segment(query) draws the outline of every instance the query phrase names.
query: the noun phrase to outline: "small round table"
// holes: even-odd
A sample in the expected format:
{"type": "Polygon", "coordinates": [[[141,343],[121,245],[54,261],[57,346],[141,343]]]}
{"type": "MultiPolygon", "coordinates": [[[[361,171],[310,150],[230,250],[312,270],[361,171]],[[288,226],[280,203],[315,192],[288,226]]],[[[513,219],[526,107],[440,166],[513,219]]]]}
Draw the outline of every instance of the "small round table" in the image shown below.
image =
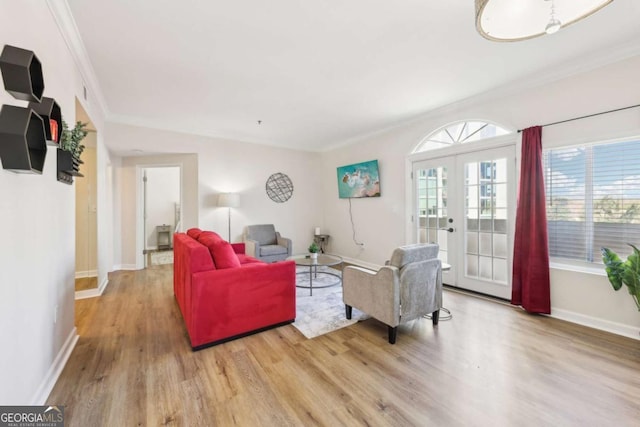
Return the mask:
{"type": "Polygon", "coordinates": [[[309,272],[297,272],[296,275],[308,275],[309,279],[309,286],[301,285],[296,285],[297,287],[310,289],[310,296],[312,296],[313,287],[313,280],[319,274],[329,275],[337,278],[337,280],[329,284],[325,284],[320,286],[314,286],[317,288],[323,288],[337,285],[341,283],[341,276],[337,274],[326,271],[318,271],[318,266],[323,266],[327,267],[342,264],[343,260],[342,257],[336,255],[322,254],[318,254],[317,258],[313,259],[309,254],[301,254],[292,256],[286,259],[295,261],[296,266],[309,267],[309,272]]]}

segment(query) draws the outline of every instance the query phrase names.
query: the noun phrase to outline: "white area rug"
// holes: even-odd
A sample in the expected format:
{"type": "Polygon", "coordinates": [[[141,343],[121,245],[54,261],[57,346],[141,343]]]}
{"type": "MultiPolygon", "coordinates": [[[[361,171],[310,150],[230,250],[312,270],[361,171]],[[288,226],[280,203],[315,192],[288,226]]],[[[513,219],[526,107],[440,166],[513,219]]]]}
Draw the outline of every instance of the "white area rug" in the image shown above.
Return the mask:
{"type": "MultiPolygon", "coordinates": [[[[320,286],[337,281],[337,277],[324,274],[320,274],[313,280],[313,296],[309,296],[309,288],[296,288],[296,319],[293,325],[306,337],[310,339],[347,326],[369,317],[353,307],[352,320],[346,319],[345,308],[342,298],[342,287],[341,283],[334,286],[323,288],[315,288],[316,285],[320,286]]],[[[308,267],[297,267],[297,272],[307,274],[297,274],[297,284],[308,286],[308,267]]],[[[340,275],[340,271],[326,267],[320,267],[317,272],[328,271],[340,275]]]]}
{"type": "Polygon", "coordinates": [[[172,264],[174,260],[174,255],[172,249],[167,251],[151,252],[150,255],[150,261],[151,265],[157,265],[172,264]]]}

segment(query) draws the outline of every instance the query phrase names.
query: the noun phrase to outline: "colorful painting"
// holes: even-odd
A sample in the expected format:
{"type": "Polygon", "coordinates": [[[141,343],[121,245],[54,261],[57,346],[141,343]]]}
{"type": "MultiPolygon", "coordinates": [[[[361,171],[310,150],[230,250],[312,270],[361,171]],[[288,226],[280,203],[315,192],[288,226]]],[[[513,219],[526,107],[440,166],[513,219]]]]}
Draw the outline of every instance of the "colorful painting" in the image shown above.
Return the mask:
{"type": "Polygon", "coordinates": [[[370,161],[344,166],[338,167],[337,172],[339,195],[340,198],[380,197],[380,182],[378,164],[377,160],[370,161]]]}

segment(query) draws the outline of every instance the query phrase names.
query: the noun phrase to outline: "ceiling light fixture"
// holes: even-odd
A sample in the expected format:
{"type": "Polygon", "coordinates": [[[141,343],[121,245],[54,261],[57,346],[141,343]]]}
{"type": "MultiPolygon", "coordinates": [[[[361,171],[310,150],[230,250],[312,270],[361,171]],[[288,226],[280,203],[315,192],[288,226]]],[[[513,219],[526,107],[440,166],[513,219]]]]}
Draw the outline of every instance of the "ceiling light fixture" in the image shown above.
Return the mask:
{"type": "Polygon", "coordinates": [[[562,25],[560,21],[555,17],[555,9],[554,0],[550,0],[551,3],[551,13],[550,20],[546,27],[545,28],[545,33],[548,34],[553,34],[557,32],[561,27],[562,25]]]}
{"type": "Polygon", "coordinates": [[[517,0],[475,0],[476,16],[476,28],[483,37],[493,41],[518,41],[532,38],[547,34],[551,34],[578,21],[587,17],[613,2],[613,0],[517,0]],[[551,2],[551,15],[550,17],[549,2],[551,2]]]}

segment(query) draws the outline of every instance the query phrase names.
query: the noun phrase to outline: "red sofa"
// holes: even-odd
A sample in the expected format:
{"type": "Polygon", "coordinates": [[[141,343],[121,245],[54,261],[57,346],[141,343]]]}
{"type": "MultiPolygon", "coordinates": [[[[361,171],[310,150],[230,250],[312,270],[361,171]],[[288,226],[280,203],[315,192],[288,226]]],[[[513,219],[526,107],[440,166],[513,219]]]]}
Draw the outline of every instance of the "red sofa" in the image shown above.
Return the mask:
{"type": "Polygon", "coordinates": [[[244,251],[244,243],[229,244],[216,233],[195,228],[183,233],[174,233],[174,293],[184,319],[193,351],[199,349],[293,322],[296,316],[295,283],[295,264],[292,260],[268,264],[246,255],[244,251]]]}

